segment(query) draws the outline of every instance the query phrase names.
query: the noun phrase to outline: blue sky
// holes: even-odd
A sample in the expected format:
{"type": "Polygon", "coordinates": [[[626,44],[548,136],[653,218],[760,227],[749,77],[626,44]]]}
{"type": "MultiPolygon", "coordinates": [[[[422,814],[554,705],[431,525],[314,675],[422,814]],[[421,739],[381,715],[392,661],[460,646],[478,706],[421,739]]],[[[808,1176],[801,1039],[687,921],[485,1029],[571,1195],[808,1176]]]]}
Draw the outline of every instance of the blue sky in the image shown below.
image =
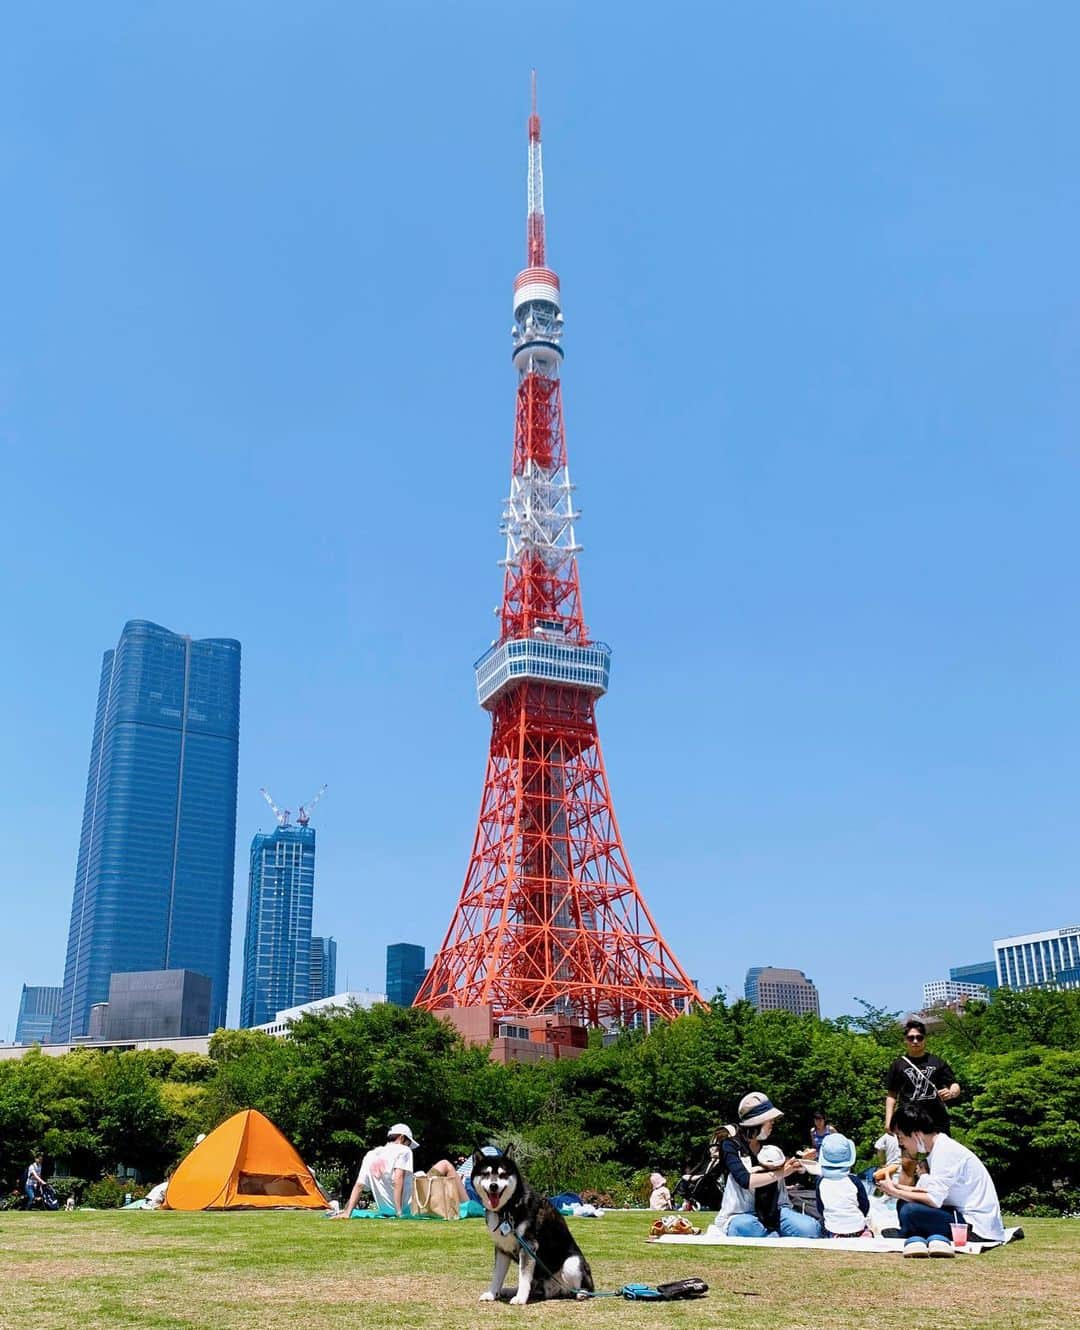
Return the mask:
{"type": "Polygon", "coordinates": [[[270,824],[259,785],[293,807],[321,785],[316,927],[339,938],[339,985],[380,988],[387,942],[439,943],[460,890],[480,796],[489,726],[474,702],[471,664],[491,639],[512,433],[511,282],[523,259],[528,69],[539,68],[551,263],[561,272],[567,322],[565,392],[587,621],[616,654],[599,722],[618,815],[640,885],[676,954],[704,987],[739,991],[748,964],[796,965],[818,981],[826,1014],[853,1009],[855,994],[893,1008],[915,1004],[923,981],[990,955],[994,936],[1080,922],[1076,572],[1080,189],[1075,168],[1077,9],[1070,4],[578,4],[122,3],[9,8],[0,49],[3,299],[0,321],[0,435],[7,501],[1,530],[7,647],[0,655],[4,929],[0,935],[0,1037],[12,1036],[20,983],[60,983],[100,657],[134,616],[199,636],[238,636],[244,656],[232,1011],[236,1011],[249,837],[270,824]]]}

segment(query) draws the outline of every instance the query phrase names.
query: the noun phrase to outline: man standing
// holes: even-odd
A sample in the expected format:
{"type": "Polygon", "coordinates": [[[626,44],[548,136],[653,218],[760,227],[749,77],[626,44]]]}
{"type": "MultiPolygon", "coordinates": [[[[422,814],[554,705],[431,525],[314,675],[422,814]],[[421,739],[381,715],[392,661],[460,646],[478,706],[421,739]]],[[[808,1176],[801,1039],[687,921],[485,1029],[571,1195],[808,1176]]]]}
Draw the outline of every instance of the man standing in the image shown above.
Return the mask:
{"type": "Polygon", "coordinates": [[[898,1104],[912,1104],[925,1108],[933,1115],[939,1131],[948,1133],[950,1125],[949,1115],[944,1105],[959,1098],[961,1091],[951,1067],[942,1059],[925,1050],[926,1026],[920,1019],[910,1018],[904,1025],[904,1038],[908,1051],[893,1061],[886,1075],[885,1129],[888,1133],[898,1104]]]}

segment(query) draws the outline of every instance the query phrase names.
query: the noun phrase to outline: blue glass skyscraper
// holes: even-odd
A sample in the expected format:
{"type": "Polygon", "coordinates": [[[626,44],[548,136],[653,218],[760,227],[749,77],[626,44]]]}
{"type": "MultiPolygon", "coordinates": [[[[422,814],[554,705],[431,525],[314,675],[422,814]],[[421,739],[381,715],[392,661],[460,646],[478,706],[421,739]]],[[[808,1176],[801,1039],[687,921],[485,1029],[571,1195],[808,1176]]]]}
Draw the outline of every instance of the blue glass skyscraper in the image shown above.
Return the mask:
{"type": "Polygon", "coordinates": [[[273,833],[256,833],[251,844],[248,906],[244,948],[244,965],[240,1025],[245,1028],[269,1022],[279,1011],[310,1001],[311,938],[315,861],[315,829],[310,826],[279,825],[273,833]]]}
{"type": "Polygon", "coordinates": [[[337,947],[336,940],[331,937],[312,936],[311,943],[310,1001],[336,995],[336,967],[337,947]]]}
{"type": "Polygon", "coordinates": [[[95,721],[60,1011],[54,1026],[53,1040],[63,1042],[87,1033],[91,1005],[107,1000],[111,973],[163,969],[188,969],[210,977],[212,985],[210,1029],[226,1024],[235,839],[241,643],[230,639],[194,640],[144,620],[126,623],[116,648],[104,654],[95,721]]]}
{"type": "Polygon", "coordinates": [[[402,1006],[411,1005],[426,975],[424,947],[416,944],[398,943],[388,945],[386,949],[386,996],[389,1003],[402,1006]]]}

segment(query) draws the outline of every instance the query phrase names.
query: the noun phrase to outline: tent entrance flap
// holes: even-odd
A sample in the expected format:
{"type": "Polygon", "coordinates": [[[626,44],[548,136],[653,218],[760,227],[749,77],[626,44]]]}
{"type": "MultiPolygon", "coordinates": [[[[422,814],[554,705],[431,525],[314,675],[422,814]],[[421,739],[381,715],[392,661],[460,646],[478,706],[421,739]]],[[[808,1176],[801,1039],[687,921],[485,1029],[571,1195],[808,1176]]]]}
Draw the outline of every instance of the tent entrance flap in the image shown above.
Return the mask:
{"type": "Polygon", "coordinates": [[[252,1173],[242,1171],[238,1174],[236,1194],[246,1196],[266,1196],[289,1197],[303,1196],[307,1193],[303,1183],[296,1175],[279,1176],[274,1174],[252,1173]]]}

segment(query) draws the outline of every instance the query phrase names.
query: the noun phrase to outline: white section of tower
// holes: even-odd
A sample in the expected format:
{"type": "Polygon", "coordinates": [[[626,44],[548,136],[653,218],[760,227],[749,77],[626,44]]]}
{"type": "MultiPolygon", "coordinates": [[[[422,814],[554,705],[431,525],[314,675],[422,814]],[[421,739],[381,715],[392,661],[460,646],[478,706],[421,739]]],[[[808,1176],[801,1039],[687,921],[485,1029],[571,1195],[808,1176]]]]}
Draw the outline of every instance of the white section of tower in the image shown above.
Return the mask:
{"type": "Polygon", "coordinates": [[[525,552],[538,556],[549,570],[555,571],[582,550],[575,540],[573,523],[581,514],[572,508],[573,486],[566,466],[543,470],[530,459],[526,461],[524,474],[512,474],[510,495],[506,501],[501,530],[506,534],[506,554],[500,565],[517,565],[525,552]]]}
{"type": "Polygon", "coordinates": [[[538,136],[534,138],[530,136],[527,193],[528,215],[542,217],[544,213],[542,153],[540,140],[538,136]]]}

